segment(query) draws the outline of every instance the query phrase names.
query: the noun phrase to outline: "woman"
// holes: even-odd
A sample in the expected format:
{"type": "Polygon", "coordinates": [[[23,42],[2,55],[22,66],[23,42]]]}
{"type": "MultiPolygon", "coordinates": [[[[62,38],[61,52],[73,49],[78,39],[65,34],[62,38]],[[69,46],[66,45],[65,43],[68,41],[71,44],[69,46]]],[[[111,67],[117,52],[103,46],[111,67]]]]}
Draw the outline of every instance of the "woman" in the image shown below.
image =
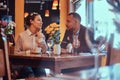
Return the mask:
{"type": "Polygon", "coordinates": [[[41,16],[37,13],[33,12],[35,13],[32,13],[29,15],[28,16],[26,19],[26,23],[28,28],[27,29],[27,30],[21,33],[20,34],[18,37],[16,44],[16,53],[19,54],[23,54],[30,53],[34,51],[36,47],[38,47],[42,48],[42,53],[44,53],[46,51],[47,47],[45,42],[45,38],[43,34],[42,33],[42,24],[43,24],[41,16]]]}
{"type": "MultiPolygon", "coordinates": [[[[19,34],[17,41],[16,40],[15,54],[22,55],[20,54],[25,55],[35,52],[36,48],[41,48],[43,54],[44,53],[45,53],[47,48],[44,35],[43,36],[42,29],[42,23],[43,25],[42,19],[40,15],[40,14],[34,12],[32,13],[31,14],[27,16],[26,21],[27,26],[27,30],[19,34]]],[[[38,76],[45,75],[45,71],[43,69],[37,68],[27,67],[23,67],[25,68],[20,69],[19,74],[22,74],[23,77],[36,76],[38,76]]]]}

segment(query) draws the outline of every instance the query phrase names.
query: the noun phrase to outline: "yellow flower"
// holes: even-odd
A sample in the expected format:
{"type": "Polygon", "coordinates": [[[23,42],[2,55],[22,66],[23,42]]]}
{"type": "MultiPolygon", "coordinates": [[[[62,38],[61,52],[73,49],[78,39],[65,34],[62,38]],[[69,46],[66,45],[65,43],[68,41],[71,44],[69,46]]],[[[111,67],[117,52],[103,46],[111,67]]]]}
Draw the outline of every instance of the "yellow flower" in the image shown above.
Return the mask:
{"type": "Polygon", "coordinates": [[[53,27],[56,28],[54,27],[59,27],[59,25],[58,24],[54,22],[55,23],[52,23],[48,26],[53,27]]]}
{"type": "Polygon", "coordinates": [[[59,25],[58,24],[54,22],[55,23],[52,23],[45,28],[46,34],[50,34],[52,31],[52,34],[53,34],[52,30],[53,31],[56,32],[54,31],[59,30],[59,25]]]}
{"type": "Polygon", "coordinates": [[[52,23],[45,28],[46,35],[47,33],[49,36],[48,40],[49,39],[53,39],[54,43],[55,44],[59,44],[60,42],[60,28],[58,24],[54,22],[55,23],[52,23]]]}

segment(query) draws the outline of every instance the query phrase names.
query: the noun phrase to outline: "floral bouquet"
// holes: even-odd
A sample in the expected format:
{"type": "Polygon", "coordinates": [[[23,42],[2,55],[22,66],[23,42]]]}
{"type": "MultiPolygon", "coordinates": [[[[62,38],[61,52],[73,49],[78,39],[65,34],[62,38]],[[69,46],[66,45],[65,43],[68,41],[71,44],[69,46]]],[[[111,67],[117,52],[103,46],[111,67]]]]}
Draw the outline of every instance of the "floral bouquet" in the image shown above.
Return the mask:
{"type": "Polygon", "coordinates": [[[59,44],[60,42],[60,27],[57,23],[53,22],[55,23],[52,23],[45,28],[46,35],[47,33],[49,36],[48,40],[49,39],[52,39],[54,43],[55,44],[59,44]]]}
{"type": "Polygon", "coordinates": [[[0,22],[0,26],[1,30],[6,36],[9,35],[13,34],[14,30],[15,25],[16,26],[15,22],[11,21],[8,23],[7,21],[1,20],[0,22]]]}
{"type": "Polygon", "coordinates": [[[15,45],[14,36],[14,29],[16,26],[15,22],[11,21],[4,20],[0,20],[0,28],[2,36],[6,37],[9,43],[13,46],[15,45]]]}

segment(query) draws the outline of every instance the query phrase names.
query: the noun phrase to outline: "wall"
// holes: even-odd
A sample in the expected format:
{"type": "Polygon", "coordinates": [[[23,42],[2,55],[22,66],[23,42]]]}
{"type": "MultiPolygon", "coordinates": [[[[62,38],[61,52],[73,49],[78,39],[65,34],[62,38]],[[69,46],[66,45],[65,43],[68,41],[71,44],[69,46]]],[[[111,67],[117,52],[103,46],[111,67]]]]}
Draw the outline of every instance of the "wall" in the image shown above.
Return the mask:
{"type": "Polygon", "coordinates": [[[61,42],[62,41],[66,28],[65,24],[66,22],[66,17],[68,13],[68,6],[69,0],[60,0],[60,30],[61,36],[60,34],[61,38],[61,42]]]}
{"type": "Polygon", "coordinates": [[[17,39],[19,32],[20,34],[23,30],[24,32],[24,0],[15,0],[15,20],[16,24],[15,33],[15,41],[17,39]]]}

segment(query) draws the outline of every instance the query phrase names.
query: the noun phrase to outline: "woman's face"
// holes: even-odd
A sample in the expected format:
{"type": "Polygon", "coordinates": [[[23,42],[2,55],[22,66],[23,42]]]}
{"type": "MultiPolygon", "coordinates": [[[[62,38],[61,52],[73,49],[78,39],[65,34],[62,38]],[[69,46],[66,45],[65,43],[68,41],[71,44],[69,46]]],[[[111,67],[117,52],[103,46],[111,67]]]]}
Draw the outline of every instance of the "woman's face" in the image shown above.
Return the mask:
{"type": "Polygon", "coordinates": [[[38,30],[41,30],[43,22],[42,23],[42,19],[40,15],[36,15],[38,16],[35,16],[34,20],[32,20],[31,24],[32,22],[32,24],[36,29],[36,30],[40,31],[38,30]]]}

